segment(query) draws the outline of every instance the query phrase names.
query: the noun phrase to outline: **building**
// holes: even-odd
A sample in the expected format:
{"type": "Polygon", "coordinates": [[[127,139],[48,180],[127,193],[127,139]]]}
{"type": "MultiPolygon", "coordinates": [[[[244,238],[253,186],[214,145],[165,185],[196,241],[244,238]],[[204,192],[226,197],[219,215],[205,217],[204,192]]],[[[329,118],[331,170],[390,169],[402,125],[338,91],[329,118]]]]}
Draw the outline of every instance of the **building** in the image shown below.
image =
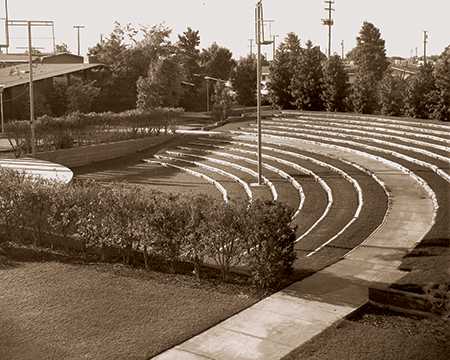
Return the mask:
{"type": "MultiPolygon", "coordinates": [[[[99,71],[103,66],[102,64],[86,64],[82,62],[78,56],[67,54],[60,54],[58,55],[40,58],[33,63],[33,81],[35,92],[35,106],[39,116],[39,109],[42,109],[48,97],[54,93],[55,82],[62,81],[69,85],[73,77],[77,77],[86,80],[96,79],[95,73],[99,71]]],[[[15,64],[7,67],[0,67],[0,86],[3,86],[3,102],[5,119],[29,119],[29,64],[19,63],[20,57],[15,57],[15,64]]]]}

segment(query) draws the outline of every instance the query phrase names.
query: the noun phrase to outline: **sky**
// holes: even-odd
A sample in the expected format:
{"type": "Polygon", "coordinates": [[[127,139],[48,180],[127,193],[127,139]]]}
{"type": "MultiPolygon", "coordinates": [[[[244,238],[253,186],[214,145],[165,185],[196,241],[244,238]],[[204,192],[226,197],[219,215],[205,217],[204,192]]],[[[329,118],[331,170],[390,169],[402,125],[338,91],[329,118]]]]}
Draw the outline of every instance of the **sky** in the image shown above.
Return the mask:
{"type": "MultiPolygon", "coordinates": [[[[72,25],[83,25],[87,27],[81,31],[81,53],[85,54],[88,48],[93,46],[99,41],[101,33],[106,37],[112,30],[115,21],[140,25],[152,25],[164,22],[168,26],[173,29],[173,40],[189,26],[200,31],[202,49],[214,42],[231,49],[236,58],[248,54],[250,46],[249,38],[254,38],[254,11],[256,0],[57,0],[8,0],[10,19],[51,20],[55,22],[56,43],[66,43],[73,52],[77,52],[77,37],[72,25]]],[[[408,57],[414,54],[417,46],[419,57],[423,51],[423,30],[427,30],[429,34],[428,54],[440,54],[450,43],[450,26],[448,22],[450,11],[450,0],[335,0],[335,4],[332,51],[340,54],[342,39],[346,53],[355,46],[357,35],[364,20],[371,22],[381,30],[382,36],[386,41],[387,55],[408,57]]],[[[275,20],[271,25],[273,34],[280,36],[276,41],[281,41],[289,31],[298,34],[304,44],[308,39],[321,46],[322,51],[326,51],[328,29],[321,24],[321,19],[326,16],[324,0],[263,0],[265,20],[275,20]]],[[[46,28],[35,28],[33,34],[35,47],[42,47],[43,52],[51,48],[51,30],[46,28]]],[[[11,31],[12,45],[9,52],[24,52],[18,48],[26,46],[26,29],[16,28],[11,31]]],[[[271,45],[262,49],[271,59],[271,45]]]]}

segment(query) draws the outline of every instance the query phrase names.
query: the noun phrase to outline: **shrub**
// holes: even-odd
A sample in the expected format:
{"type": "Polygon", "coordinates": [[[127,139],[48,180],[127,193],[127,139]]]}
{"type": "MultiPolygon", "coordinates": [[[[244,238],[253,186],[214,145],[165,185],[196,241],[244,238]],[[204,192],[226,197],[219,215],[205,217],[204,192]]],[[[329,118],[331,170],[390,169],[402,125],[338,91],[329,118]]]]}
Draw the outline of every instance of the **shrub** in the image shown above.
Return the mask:
{"type": "Polygon", "coordinates": [[[256,287],[263,290],[272,288],[279,284],[281,280],[292,271],[292,266],[295,259],[294,245],[295,241],[295,229],[291,227],[292,210],[281,204],[276,202],[264,202],[257,200],[251,204],[246,212],[245,229],[246,254],[245,263],[249,266],[253,282],[256,287]]]}
{"type": "Polygon", "coordinates": [[[213,208],[223,205],[206,195],[192,196],[192,195],[185,198],[182,204],[186,207],[185,214],[187,215],[184,239],[184,255],[194,266],[194,272],[198,280],[200,279],[200,270],[208,251],[210,234],[213,230],[210,226],[209,222],[210,218],[210,210],[212,206],[213,208]]]}
{"type": "Polygon", "coordinates": [[[114,184],[104,185],[94,182],[77,182],[67,185],[31,178],[15,172],[0,170],[0,233],[6,241],[27,242],[30,233],[34,244],[38,246],[50,246],[81,254],[86,260],[89,254],[104,261],[116,261],[120,256],[125,264],[137,264],[136,255],[143,255],[145,266],[149,268],[149,259],[161,260],[171,272],[176,272],[183,260],[191,263],[198,278],[204,262],[214,263],[219,267],[222,280],[227,281],[234,266],[248,265],[252,281],[258,288],[265,289],[273,287],[291,270],[294,259],[294,231],[289,224],[293,212],[280,203],[255,201],[251,204],[227,204],[204,195],[186,196],[167,194],[114,184]]]}
{"type": "Polygon", "coordinates": [[[222,280],[225,281],[229,278],[231,267],[239,264],[244,250],[244,239],[245,217],[241,216],[245,214],[245,206],[237,204],[226,204],[220,203],[210,209],[210,219],[209,224],[210,230],[208,255],[220,268],[222,280]]]}
{"type": "MultiPolygon", "coordinates": [[[[51,117],[46,115],[39,118],[35,121],[36,144],[39,151],[48,151],[73,147],[75,145],[80,146],[84,145],[159,135],[164,128],[164,134],[175,133],[173,118],[182,113],[182,109],[160,108],[150,111],[144,112],[137,110],[132,110],[121,113],[94,113],[84,114],[76,112],[62,117],[51,117]]],[[[29,121],[12,121],[5,124],[5,131],[17,157],[31,152],[31,134],[29,121]]]]}

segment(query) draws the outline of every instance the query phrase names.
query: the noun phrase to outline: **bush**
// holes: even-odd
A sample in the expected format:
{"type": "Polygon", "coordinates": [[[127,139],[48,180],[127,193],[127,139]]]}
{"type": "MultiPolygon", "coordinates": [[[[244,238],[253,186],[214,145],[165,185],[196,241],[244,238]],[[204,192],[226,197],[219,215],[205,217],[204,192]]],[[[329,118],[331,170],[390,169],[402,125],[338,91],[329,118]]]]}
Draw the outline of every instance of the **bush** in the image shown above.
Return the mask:
{"type": "Polygon", "coordinates": [[[280,203],[255,201],[251,204],[227,204],[204,195],[182,196],[142,190],[117,184],[103,185],[93,182],[77,182],[67,185],[31,178],[15,172],[0,170],[0,233],[4,241],[32,243],[36,246],[48,246],[66,251],[84,258],[93,257],[102,261],[121,261],[125,264],[137,265],[143,260],[147,269],[152,267],[151,260],[159,261],[153,268],[163,266],[171,272],[179,271],[183,262],[188,262],[199,279],[203,263],[215,263],[218,267],[223,281],[229,280],[232,268],[245,265],[249,267],[252,283],[262,290],[274,287],[290,272],[294,258],[294,229],[290,228],[291,211],[280,203]]]}
{"type": "Polygon", "coordinates": [[[264,289],[268,289],[276,287],[284,278],[292,272],[292,266],[295,259],[294,242],[295,244],[295,229],[290,226],[293,211],[282,204],[275,202],[263,202],[257,199],[250,206],[246,212],[245,229],[246,256],[245,261],[250,269],[253,283],[257,288],[264,289]]]}
{"type": "MultiPolygon", "coordinates": [[[[165,134],[176,132],[173,119],[183,111],[181,109],[161,108],[146,112],[132,110],[121,113],[94,113],[84,114],[76,112],[62,117],[51,117],[46,115],[39,118],[35,121],[36,144],[38,151],[49,151],[85,145],[159,135],[163,129],[165,134]]],[[[17,157],[31,152],[31,134],[29,121],[12,121],[5,124],[5,131],[17,157]]]]}

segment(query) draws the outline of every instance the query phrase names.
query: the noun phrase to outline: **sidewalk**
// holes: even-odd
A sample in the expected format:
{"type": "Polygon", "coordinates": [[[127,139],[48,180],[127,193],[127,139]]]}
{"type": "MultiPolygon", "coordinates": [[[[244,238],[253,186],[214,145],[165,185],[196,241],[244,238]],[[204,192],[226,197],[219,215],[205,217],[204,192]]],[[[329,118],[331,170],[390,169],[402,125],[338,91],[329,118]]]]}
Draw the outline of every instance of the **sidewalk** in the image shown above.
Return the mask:
{"type": "Polygon", "coordinates": [[[413,177],[405,174],[395,167],[364,156],[346,151],[338,151],[319,145],[312,145],[296,139],[283,139],[267,138],[263,141],[287,145],[300,146],[316,153],[353,162],[373,172],[386,186],[390,192],[390,208],[383,224],[359,246],[346,255],[344,259],[302,281],[298,282],[260,302],[199,335],[155,357],[156,360],[231,360],[273,360],[282,358],[337,321],[351,313],[368,301],[368,287],[377,284],[391,284],[406,274],[397,268],[401,260],[426,234],[434,223],[435,209],[431,196],[413,177]]]}
{"type": "Polygon", "coordinates": [[[4,159],[0,158],[0,169],[10,169],[25,173],[32,176],[65,183],[69,183],[72,179],[73,175],[72,171],[68,168],[64,166],[46,161],[33,159],[29,158],[17,159],[4,159]]]}

